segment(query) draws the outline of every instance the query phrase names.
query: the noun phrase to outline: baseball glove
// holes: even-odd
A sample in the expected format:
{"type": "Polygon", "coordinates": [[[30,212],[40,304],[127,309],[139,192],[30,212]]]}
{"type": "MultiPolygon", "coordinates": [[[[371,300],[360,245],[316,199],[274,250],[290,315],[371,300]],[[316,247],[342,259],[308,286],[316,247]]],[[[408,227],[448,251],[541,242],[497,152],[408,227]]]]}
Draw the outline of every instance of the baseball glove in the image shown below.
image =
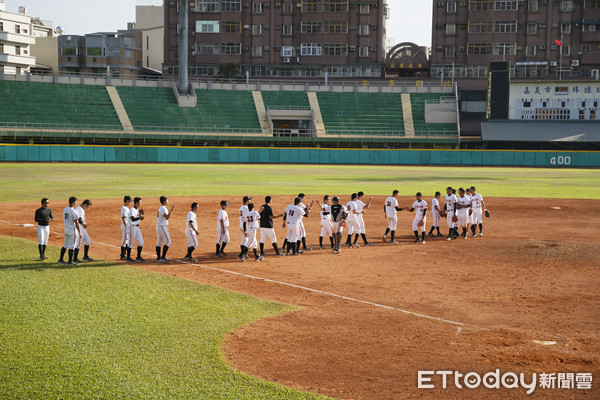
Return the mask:
{"type": "Polygon", "coordinates": [[[469,209],[468,214],[470,217],[472,215],[473,211],[473,209],[469,209]]]}
{"type": "Polygon", "coordinates": [[[452,217],[452,221],[454,222],[458,222],[458,216],[456,214],[452,217]]]}
{"type": "Polygon", "coordinates": [[[486,208],[485,213],[486,218],[489,218],[490,217],[490,213],[486,208]]]}
{"type": "Polygon", "coordinates": [[[144,215],[144,210],[142,209],[139,210],[139,215],[142,216],[144,215]]]}
{"type": "Polygon", "coordinates": [[[446,217],[447,213],[446,215],[446,212],[443,210],[440,211],[440,216],[442,217],[446,217]]]}
{"type": "Polygon", "coordinates": [[[417,223],[417,226],[421,227],[425,224],[424,223],[423,219],[421,220],[417,223]]]}

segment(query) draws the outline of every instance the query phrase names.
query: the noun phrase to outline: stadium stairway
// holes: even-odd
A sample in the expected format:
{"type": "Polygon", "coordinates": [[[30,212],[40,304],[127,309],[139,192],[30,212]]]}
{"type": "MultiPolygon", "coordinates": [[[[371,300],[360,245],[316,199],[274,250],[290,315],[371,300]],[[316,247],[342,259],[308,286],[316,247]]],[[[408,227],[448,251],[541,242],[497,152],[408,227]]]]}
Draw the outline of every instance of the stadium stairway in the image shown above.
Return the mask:
{"type": "Polygon", "coordinates": [[[404,121],[405,133],[406,137],[414,137],[415,135],[414,123],[412,113],[412,107],[411,103],[410,94],[404,92],[401,96],[402,104],[402,108],[404,121]]]}
{"type": "Polygon", "coordinates": [[[318,98],[315,92],[308,92],[307,94],[309,102],[314,114],[317,134],[317,136],[326,134],[326,132],[320,107],[319,103],[318,98]]]}
{"type": "Polygon", "coordinates": [[[122,102],[118,93],[114,86],[107,86],[106,89],[112,102],[118,117],[125,132],[133,132],[134,130],[130,120],[122,102]]]}
{"type": "Polygon", "coordinates": [[[263,134],[271,134],[271,129],[262,95],[260,91],[252,91],[252,94],[257,114],[261,128],[263,134]]]}

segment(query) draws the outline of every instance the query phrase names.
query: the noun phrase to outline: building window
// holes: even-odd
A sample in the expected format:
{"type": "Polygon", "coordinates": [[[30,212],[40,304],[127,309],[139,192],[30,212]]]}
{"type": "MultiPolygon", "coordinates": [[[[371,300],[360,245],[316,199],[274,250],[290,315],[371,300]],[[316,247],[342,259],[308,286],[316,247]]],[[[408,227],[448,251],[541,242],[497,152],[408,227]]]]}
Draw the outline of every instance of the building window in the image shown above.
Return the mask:
{"type": "Polygon", "coordinates": [[[195,5],[195,11],[200,12],[219,12],[219,10],[220,0],[196,0],[195,5]]]}
{"type": "Polygon", "coordinates": [[[293,25],[283,25],[283,35],[288,36],[294,35],[293,34],[293,25]]]}
{"type": "Polygon", "coordinates": [[[570,56],[571,54],[571,46],[569,45],[563,45],[559,47],[561,48],[561,54],[564,56],[570,56]]]}
{"type": "Polygon", "coordinates": [[[221,43],[220,46],[220,54],[223,55],[241,55],[241,43],[221,43]]]}
{"type": "Polygon", "coordinates": [[[370,4],[360,4],[359,9],[360,14],[369,14],[371,10],[370,9],[370,4]]]}
{"type": "Polygon", "coordinates": [[[457,2],[447,2],[446,5],[446,12],[449,13],[456,13],[457,11],[457,2]]]}
{"type": "Polygon", "coordinates": [[[283,14],[293,14],[294,7],[294,3],[283,3],[282,6],[282,10],[283,14]]]}
{"type": "Polygon", "coordinates": [[[336,11],[347,12],[348,10],[348,0],[323,0],[323,11],[329,12],[330,11],[336,11]]]}
{"type": "Polygon", "coordinates": [[[572,27],[571,23],[561,23],[560,27],[561,31],[561,33],[566,34],[570,34],[571,32],[571,27],[572,27]]]}
{"type": "Polygon", "coordinates": [[[240,33],[241,31],[241,22],[222,22],[221,25],[221,32],[224,33],[240,33]]]}
{"type": "Polygon", "coordinates": [[[263,26],[260,24],[256,24],[252,25],[252,34],[255,35],[262,35],[263,30],[263,26]]]}
{"type": "Polygon", "coordinates": [[[563,12],[572,12],[573,10],[573,1],[562,1],[560,5],[560,10],[563,12]]]}
{"type": "Polygon", "coordinates": [[[102,56],[102,48],[100,47],[88,47],[87,50],[87,56],[102,56]]]}
{"type": "Polygon", "coordinates": [[[16,34],[20,34],[21,32],[20,26],[19,25],[15,25],[15,32],[16,34]]]}
{"type": "Polygon", "coordinates": [[[468,32],[471,33],[488,33],[493,32],[494,28],[493,21],[469,21],[468,26],[468,32]]]}
{"type": "Polygon", "coordinates": [[[360,46],[359,49],[359,57],[368,57],[369,55],[369,47],[365,46],[360,46]]]}
{"type": "MultiPolygon", "coordinates": [[[[593,50],[593,46],[588,44],[583,44],[581,47],[581,53],[584,54],[591,54],[593,50]]],[[[0,53],[2,52],[1,50],[0,53]]]]}
{"type": "Polygon", "coordinates": [[[444,57],[450,58],[454,58],[456,55],[456,47],[454,46],[448,46],[444,47],[444,57]]]}
{"type": "Polygon", "coordinates": [[[259,2],[253,2],[252,5],[252,13],[262,13],[263,11],[263,3],[259,2]]]}
{"type": "Polygon", "coordinates": [[[342,44],[324,44],[323,47],[323,54],[325,55],[336,56],[347,56],[348,54],[348,45],[344,43],[342,44]]]}
{"type": "Polygon", "coordinates": [[[322,1],[320,0],[302,0],[302,12],[318,12],[322,11],[322,1]]]}
{"type": "Polygon", "coordinates": [[[3,54],[4,52],[4,44],[2,43],[0,43],[0,54],[3,54]]]}
{"type": "Polygon", "coordinates": [[[539,0],[528,0],[527,7],[527,11],[532,12],[537,12],[539,9],[539,0]]]}
{"type": "Polygon", "coordinates": [[[495,32],[498,33],[515,33],[517,30],[517,21],[496,21],[495,24],[495,32]]]}
{"type": "Polygon", "coordinates": [[[369,25],[359,25],[359,35],[369,35],[370,31],[369,29],[369,25]]]}
{"type": "Polygon", "coordinates": [[[77,49],[76,47],[63,47],[61,53],[64,56],[73,56],[78,54],[77,49]]]}
{"type": "Polygon", "coordinates": [[[346,22],[338,22],[334,21],[332,22],[324,22],[323,25],[323,33],[347,33],[348,31],[348,26],[346,22]]]}
{"type": "Polygon", "coordinates": [[[469,3],[469,10],[472,11],[481,11],[490,10],[494,8],[494,1],[492,0],[470,0],[469,3]]]}
{"type": "Polygon", "coordinates": [[[241,0],[222,0],[221,3],[221,11],[224,12],[240,12],[241,10],[241,0]]]}
{"type": "Polygon", "coordinates": [[[495,10],[517,10],[517,1],[496,1],[495,4],[495,10]]]}
{"type": "Polygon", "coordinates": [[[322,31],[322,22],[318,21],[305,21],[301,22],[301,32],[304,33],[321,33],[322,31]]]}
{"type": "Polygon", "coordinates": [[[600,0],[585,0],[584,3],[584,8],[600,8],[600,0]]]}
{"type": "Polygon", "coordinates": [[[583,32],[592,32],[598,30],[600,30],[600,24],[597,25],[596,23],[585,23],[584,21],[582,29],[583,32]]]}
{"type": "Polygon", "coordinates": [[[21,55],[21,46],[16,45],[15,48],[15,55],[21,55]]]}
{"type": "Polygon", "coordinates": [[[537,34],[537,30],[538,26],[537,23],[528,23],[527,26],[527,34],[528,34],[532,35],[537,34]]]}
{"type": "Polygon", "coordinates": [[[456,33],[456,24],[446,24],[446,28],[445,31],[446,35],[455,35],[456,33]]]}
{"type": "Polygon", "coordinates": [[[0,31],[4,31],[4,23],[0,21],[0,31]]]}
{"type": "Polygon", "coordinates": [[[293,46],[282,46],[281,52],[281,56],[284,57],[291,57],[295,56],[295,47],[293,46]]]}
{"type": "Polygon", "coordinates": [[[219,31],[219,21],[196,21],[196,33],[218,33],[219,31]]]}
{"type": "Polygon", "coordinates": [[[467,54],[470,55],[487,55],[492,53],[492,47],[491,43],[468,43],[467,48],[467,54]]]}
{"type": "Polygon", "coordinates": [[[526,56],[536,56],[537,45],[527,45],[526,48],[526,56]]]}
{"type": "Polygon", "coordinates": [[[516,43],[512,42],[502,42],[498,43],[494,43],[493,52],[494,55],[515,55],[516,53],[516,43]]]}
{"type": "Polygon", "coordinates": [[[196,47],[196,51],[198,54],[209,55],[218,55],[219,53],[219,45],[220,44],[216,43],[200,42],[202,43],[197,43],[196,47]]]}
{"type": "Polygon", "coordinates": [[[317,43],[302,43],[301,46],[301,55],[304,56],[321,56],[322,54],[322,45],[317,43]]]}
{"type": "Polygon", "coordinates": [[[263,55],[263,47],[261,46],[252,46],[252,57],[262,57],[263,55]]]}

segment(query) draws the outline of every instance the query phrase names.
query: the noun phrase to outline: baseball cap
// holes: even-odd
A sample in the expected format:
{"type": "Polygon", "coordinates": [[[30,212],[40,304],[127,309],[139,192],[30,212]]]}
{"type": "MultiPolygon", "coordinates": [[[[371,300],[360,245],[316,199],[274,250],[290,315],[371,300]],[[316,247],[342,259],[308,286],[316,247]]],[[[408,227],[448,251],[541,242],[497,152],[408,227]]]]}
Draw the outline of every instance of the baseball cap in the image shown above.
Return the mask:
{"type": "Polygon", "coordinates": [[[252,198],[248,196],[244,196],[243,199],[243,201],[244,203],[248,201],[252,200],[252,198]]]}
{"type": "Polygon", "coordinates": [[[332,201],[337,202],[339,202],[339,197],[335,196],[332,198],[332,201]]]}
{"type": "Polygon", "coordinates": [[[226,205],[228,205],[228,202],[226,200],[222,200],[220,203],[221,206],[226,205]]]}

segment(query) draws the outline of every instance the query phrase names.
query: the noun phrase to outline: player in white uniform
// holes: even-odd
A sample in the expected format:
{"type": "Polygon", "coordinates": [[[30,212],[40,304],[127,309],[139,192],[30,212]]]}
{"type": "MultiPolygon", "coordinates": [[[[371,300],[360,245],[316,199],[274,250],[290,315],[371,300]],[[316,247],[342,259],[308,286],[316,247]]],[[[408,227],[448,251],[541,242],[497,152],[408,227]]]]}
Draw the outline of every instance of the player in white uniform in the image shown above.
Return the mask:
{"type": "Polygon", "coordinates": [[[422,199],[422,192],[417,192],[415,201],[412,205],[409,210],[411,212],[415,211],[415,217],[413,221],[412,228],[413,232],[416,237],[415,243],[420,243],[425,244],[426,220],[426,215],[428,206],[426,201],[422,199]],[[421,238],[419,238],[419,227],[421,230],[421,238]]]}
{"type": "Polygon", "coordinates": [[[338,196],[334,196],[332,200],[333,204],[331,206],[331,213],[333,229],[334,241],[334,247],[333,251],[338,254],[341,253],[341,242],[342,238],[343,228],[346,224],[346,219],[348,215],[347,209],[344,205],[340,204],[338,196]]]}
{"type": "Polygon", "coordinates": [[[366,236],[366,230],[364,221],[363,216],[366,212],[370,205],[373,199],[372,195],[366,205],[362,200],[364,196],[364,192],[359,191],[357,200],[355,201],[356,207],[356,212],[358,224],[358,232],[355,233],[354,243],[356,246],[359,235],[363,238],[364,246],[371,246],[373,243],[368,242],[366,236]]]}
{"type": "Polygon", "coordinates": [[[258,243],[256,237],[257,231],[259,230],[260,216],[259,212],[253,209],[255,204],[249,203],[248,208],[249,211],[246,215],[246,229],[247,237],[245,247],[248,249],[252,249],[255,257],[255,261],[262,261],[264,258],[257,253],[258,243]]]}
{"type": "Polygon", "coordinates": [[[79,252],[82,245],[84,245],[84,255],[81,261],[88,262],[95,261],[90,258],[88,254],[91,243],[90,237],[87,231],[87,227],[88,225],[86,221],[85,213],[90,206],[92,206],[92,202],[87,199],[82,202],[82,204],[76,208],[79,217],[78,221],[80,225],[80,229],[81,235],[77,247],[74,251],[74,261],[79,262],[78,257],[79,252]]]}
{"type": "Polygon", "coordinates": [[[321,226],[322,228],[320,233],[319,242],[319,247],[322,251],[324,249],[323,244],[323,239],[326,233],[328,234],[330,241],[332,250],[334,248],[333,233],[332,229],[331,212],[330,196],[325,195],[322,204],[317,201],[317,203],[321,209],[320,214],[321,226]]]}
{"type": "Polygon", "coordinates": [[[397,225],[397,212],[403,210],[403,208],[398,207],[398,202],[397,200],[399,191],[394,189],[392,196],[388,197],[385,201],[384,207],[384,211],[386,218],[388,222],[388,226],[383,237],[383,241],[386,242],[387,238],[387,234],[391,232],[391,238],[390,243],[398,243],[394,238],[397,225]]]}
{"type": "Polygon", "coordinates": [[[445,198],[445,203],[444,208],[446,212],[446,218],[447,224],[449,228],[449,232],[448,236],[446,240],[450,240],[458,236],[456,225],[453,219],[456,214],[456,206],[457,198],[453,191],[452,187],[447,187],[447,194],[445,198]]]}
{"type": "Polygon", "coordinates": [[[471,200],[467,195],[466,197],[465,189],[459,187],[459,196],[456,203],[458,220],[458,226],[462,228],[462,232],[461,236],[465,239],[467,239],[469,213],[472,212],[471,204],[471,200]]]}
{"type": "Polygon", "coordinates": [[[306,233],[305,228],[303,222],[303,217],[308,217],[313,204],[314,204],[314,199],[307,207],[303,202],[306,194],[300,193],[297,197],[301,199],[301,201],[298,206],[303,209],[304,213],[300,219],[298,227],[299,231],[299,237],[302,243],[302,250],[297,251],[300,253],[303,253],[303,251],[309,251],[313,248],[307,247],[306,240],[306,233]]]}
{"type": "Polygon", "coordinates": [[[348,215],[346,221],[348,228],[347,240],[346,241],[345,246],[350,248],[353,247],[360,247],[357,243],[352,244],[352,235],[356,233],[358,235],[360,229],[359,228],[357,209],[356,201],[358,197],[358,193],[353,193],[351,196],[351,200],[346,204],[346,208],[348,215]]]}
{"type": "Polygon", "coordinates": [[[191,209],[188,213],[186,220],[186,225],[185,232],[188,242],[188,247],[186,256],[183,258],[188,261],[193,262],[198,261],[191,256],[193,252],[198,246],[198,242],[197,235],[199,234],[198,229],[196,212],[198,211],[198,202],[191,203],[191,209]]]}
{"type": "Polygon", "coordinates": [[[287,227],[287,245],[286,254],[298,255],[300,247],[301,240],[300,236],[299,223],[305,211],[301,208],[299,206],[302,200],[298,197],[294,199],[294,204],[286,207],[284,215],[284,220],[282,225],[283,229],[287,227]]]}
{"type": "Polygon", "coordinates": [[[431,210],[433,218],[433,223],[431,229],[428,234],[428,236],[434,236],[434,230],[437,230],[437,237],[443,237],[440,231],[441,210],[439,200],[441,195],[440,191],[436,192],[431,204],[431,210]]]}
{"type": "Polygon", "coordinates": [[[230,237],[228,229],[229,225],[229,220],[227,210],[228,206],[228,202],[226,200],[222,200],[220,203],[221,208],[218,213],[217,230],[217,238],[215,258],[216,257],[220,258],[225,256],[224,250],[227,244],[230,240],[230,237]]]}
{"type": "Polygon", "coordinates": [[[126,262],[143,262],[146,260],[142,258],[142,251],[144,243],[140,227],[140,223],[144,218],[144,212],[141,208],[142,199],[139,197],[134,197],[134,206],[130,209],[129,214],[130,239],[130,243],[127,249],[127,255],[126,262]],[[135,260],[131,258],[131,253],[133,245],[137,241],[137,256],[135,260]]]}
{"type": "Polygon", "coordinates": [[[250,258],[247,254],[248,249],[245,246],[247,238],[246,225],[246,218],[245,220],[246,215],[249,211],[248,209],[248,205],[252,198],[248,196],[243,196],[243,204],[239,210],[239,219],[240,227],[239,227],[241,234],[240,246],[241,252],[237,257],[238,259],[243,258],[250,258]]]}
{"type": "MultiPolygon", "coordinates": [[[[468,230],[473,224],[473,215],[472,211],[470,211],[468,217],[468,230]]],[[[465,189],[466,193],[466,197],[468,197],[472,204],[472,198],[471,191],[469,187],[468,187],[465,189]]]]}
{"type": "Polygon", "coordinates": [[[75,197],[69,197],[69,206],[63,210],[63,217],[65,226],[64,235],[64,244],[61,250],[60,257],[57,264],[65,264],[64,257],[65,252],[68,250],[68,254],[69,260],[66,264],[74,265],[78,263],[73,260],[74,250],[79,240],[80,232],[80,228],[78,220],[79,216],[75,209],[77,198],[75,197]]]}
{"type": "Polygon", "coordinates": [[[483,230],[483,213],[487,210],[482,195],[476,192],[476,188],[473,186],[471,187],[472,205],[473,212],[472,215],[473,221],[471,227],[473,237],[477,236],[476,235],[476,224],[480,225],[479,226],[479,236],[483,236],[482,232],[483,230]]]}
{"type": "Polygon", "coordinates": [[[129,205],[131,202],[131,196],[124,196],[124,203],[121,209],[121,230],[122,234],[121,247],[121,251],[120,260],[126,260],[126,250],[129,245],[129,237],[130,233],[129,222],[129,205]]]}
{"type": "Polygon", "coordinates": [[[167,196],[161,196],[160,199],[161,206],[158,211],[157,216],[157,224],[156,228],[157,234],[157,242],[156,246],[157,262],[166,262],[171,261],[166,258],[167,252],[171,244],[171,239],[168,227],[168,221],[172,214],[174,208],[174,204],[169,211],[167,207],[169,203],[167,196]],[[162,256],[161,253],[161,245],[162,249],[162,256]]]}

